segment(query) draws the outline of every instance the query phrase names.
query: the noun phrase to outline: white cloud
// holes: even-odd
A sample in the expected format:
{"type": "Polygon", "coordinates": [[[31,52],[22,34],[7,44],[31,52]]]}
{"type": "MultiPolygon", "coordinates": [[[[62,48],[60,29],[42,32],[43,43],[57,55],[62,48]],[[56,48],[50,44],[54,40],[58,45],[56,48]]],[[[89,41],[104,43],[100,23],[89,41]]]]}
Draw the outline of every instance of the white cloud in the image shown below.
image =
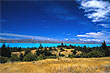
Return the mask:
{"type": "Polygon", "coordinates": [[[6,39],[8,38],[0,37],[0,39],[6,39]]]}
{"type": "Polygon", "coordinates": [[[91,41],[102,42],[102,40],[98,39],[80,39],[80,41],[91,41]]]}
{"type": "Polygon", "coordinates": [[[67,41],[70,39],[67,38],[63,38],[67,41]]]}
{"type": "Polygon", "coordinates": [[[98,38],[98,37],[103,35],[103,33],[101,32],[89,32],[91,33],[87,33],[83,35],[77,35],[77,37],[91,37],[98,38]]]}
{"type": "Polygon", "coordinates": [[[106,28],[110,28],[110,24],[100,24],[98,25],[102,26],[106,28]]]}
{"type": "Polygon", "coordinates": [[[77,37],[83,38],[85,39],[81,39],[79,40],[88,41],[104,41],[105,40],[110,42],[110,32],[102,31],[100,32],[94,32],[86,33],[82,35],[77,35],[77,37]]]}
{"type": "Polygon", "coordinates": [[[10,40],[17,39],[21,39],[19,38],[10,38],[0,37],[0,40],[10,40]]]}
{"type": "MultiPolygon", "coordinates": [[[[110,2],[106,1],[98,0],[75,0],[81,3],[79,4],[81,5],[80,8],[85,10],[86,14],[84,15],[87,16],[90,20],[91,18],[92,22],[105,22],[110,23],[110,2]]],[[[108,26],[107,24],[106,26],[108,26]]]]}
{"type": "Polygon", "coordinates": [[[43,40],[58,40],[56,39],[46,37],[36,36],[24,35],[17,34],[5,33],[0,33],[1,36],[8,36],[17,37],[21,37],[34,39],[43,40]]]}

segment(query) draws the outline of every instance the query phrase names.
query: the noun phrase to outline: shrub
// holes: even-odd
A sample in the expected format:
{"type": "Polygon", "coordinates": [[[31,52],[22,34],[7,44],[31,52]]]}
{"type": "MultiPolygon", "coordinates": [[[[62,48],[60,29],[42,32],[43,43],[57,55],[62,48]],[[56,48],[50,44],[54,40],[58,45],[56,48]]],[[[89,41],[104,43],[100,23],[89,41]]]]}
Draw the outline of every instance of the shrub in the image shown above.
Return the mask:
{"type": "Polygon", "coordinates": [[[19,57],[16,55],[12,55],[10,59],[11,62],[18,61],[20,61],[20,57],[19,57]]]}
{"type": "Polygon", "coordinates": [[[68,58],[72,58],[74,57],[70,54],[69,53],[68,58]]]}
{"type": "Polygon", "coordinates": [[[92,57],[104,57],[105,55],[106,54],[101,51],[97,50],[94,50],[88,53],[83,53],[82,52],[81,57],[87,58],[92,57]]]}
{"type": "Polygon", "coordinates": [[[77,53],[76,50],[71,50],[72,53],[75,54],[77,53]]]}
{"type": "Polygon", "coordinates": [[[87,54],[89,58],[90,57],[104,57],[105,55],[106,54],[98,50],[94,50],[92,51],[87,54]]]}
{"type": "Polygon", "coordinates": [[[61,51],[66,51],[62,48],[60,48],[61,51]]]}
{"type": "Polygon", "coordinates": [[[37,59],[37,56],[32,54],[33,53],[28,53],[27,55],[23,57],[23,61],[33,61],[37,59]]]}
{"type": "Polygon", "coordinates": [[[5,57],[0,56],[0,63],[5,63],[9,60],[7,59],[9,58],[5,57]]]}
{"type": "Polygon", "coordinates": [[[64,57],[66,55],[59,53],[59,56],[64,57]]]}

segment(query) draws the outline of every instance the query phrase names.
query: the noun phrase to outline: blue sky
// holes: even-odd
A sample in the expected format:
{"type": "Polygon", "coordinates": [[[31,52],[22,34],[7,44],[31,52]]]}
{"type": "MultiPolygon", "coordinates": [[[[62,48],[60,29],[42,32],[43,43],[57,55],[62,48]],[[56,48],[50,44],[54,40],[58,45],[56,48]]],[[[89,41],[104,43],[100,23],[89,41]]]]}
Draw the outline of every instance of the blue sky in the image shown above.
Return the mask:
{"type": "Polygon", "coordinates": [[[95,41],[102,42],[103,40],[107,40],[105,41],[110,42],[110,2],[101,0],[78,0],[74,1],[2,1],[1,6],[1,15],[2,19],[0,20],[1,22],[1,28],[0,39],[28,39],[45,40],[49,40],[68,41],[72,41],[76,40],[83,41],[95,41]]]}

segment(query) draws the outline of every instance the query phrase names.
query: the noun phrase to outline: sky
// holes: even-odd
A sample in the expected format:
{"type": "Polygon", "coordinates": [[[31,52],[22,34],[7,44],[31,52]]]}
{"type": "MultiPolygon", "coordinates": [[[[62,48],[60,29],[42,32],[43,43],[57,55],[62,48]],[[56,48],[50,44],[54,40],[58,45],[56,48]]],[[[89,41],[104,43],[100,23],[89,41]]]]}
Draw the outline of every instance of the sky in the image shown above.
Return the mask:
{"type": "Polygon", "coordinates": [[[101,42],[105,40],[106,42],[110,42],[110,1],[108,0],[83,0],[61,1],[57,1],[53,0],[55,1],[2,1],[1,4],[1,20],[0,18],[1,25],[0,35],[0,39],[28,39],[43,40],[62,41],[92,41],[101,42]]]}

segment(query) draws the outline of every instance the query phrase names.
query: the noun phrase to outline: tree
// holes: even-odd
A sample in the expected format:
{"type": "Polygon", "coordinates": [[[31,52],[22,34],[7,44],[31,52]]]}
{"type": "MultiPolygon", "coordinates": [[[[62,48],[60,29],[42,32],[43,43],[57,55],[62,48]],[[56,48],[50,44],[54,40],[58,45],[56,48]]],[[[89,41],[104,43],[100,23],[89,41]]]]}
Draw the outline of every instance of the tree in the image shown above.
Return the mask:
{"type": "Polygon", "coordinates": [[[26,48],[25,50],[25,54],[23,55],[26,55],[31,52],[31,49],[30,48],[26,48]]]}
{"type": "Polygon", "coordinates": [[[40,42],[39,50],[40,49],[44,48],[43,47],[40,42]]]}
{"type": "Polygon", "coordinates": [[[20,60],[22,61],[24,56],[22,52],[20,55],[20,60]]]}
{"type": "Polygon", "coordinates": [[[106,56],[110,55],[109,54],[109,51],[107,46],[105,42],[105,40],[102,44],[101,48],[104,50],[106,56]]]}
{"type": "Polygon", "coordinates": [[[61,45],[62,48],[64,46],[62,42],[61,45]]]}
{"type": "Polygon", "coordinates": [[[11,52],[9,48],[7,47],[6,46],[4,43],[0,49],[0,56],[9,57],[11,56],[11,52]]]}
{"type": "Polygon", "coordinates": [[[77,53],[76,50],[71,50],[71,53],[72,51],[74,55],[77,53]]]}

